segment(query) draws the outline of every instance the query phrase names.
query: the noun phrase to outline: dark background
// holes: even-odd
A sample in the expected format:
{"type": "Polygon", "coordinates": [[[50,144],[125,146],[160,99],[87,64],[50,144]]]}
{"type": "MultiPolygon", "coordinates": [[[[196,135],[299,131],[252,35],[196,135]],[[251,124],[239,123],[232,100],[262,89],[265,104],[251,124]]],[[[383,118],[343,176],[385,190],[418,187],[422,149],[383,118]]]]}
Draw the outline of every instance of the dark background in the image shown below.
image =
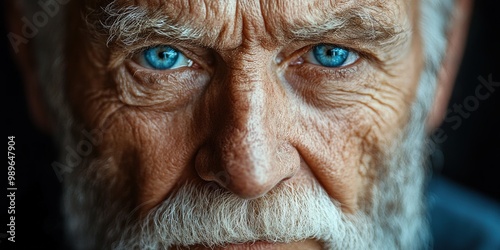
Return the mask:
{"type": "MultiPolygon", "coordinates": [[[[3,19],[4,15],[2,2],[1,21],[2,36],[1,53],[2,66],[0,76],[5,93],[4,106],[5,136],[14,135],[16,144],[16,184],[18,188],[16,195],[16,249],[66,249],[61,240],[63,236],[60,208],[60,184],[51,166],[56,156],[50,137],[37,129],[30,120],[24,97],[23,88],[20,76],[13,61],[3,19]]],[[[469,118],[463,119],[461,127],[453,130],[454,123],[446,122],[441,127],[448,137],[446,141],[438,146],[438,151],[432,155],[434,174],[445,177],[471,190],[496,202],[500,202],[500,132],[500,86],[487,100],[481,101],[478,109],[470,113],[469,118]]],[[[493,1],[476,1],[464,57],[450,104],[462,104],[467,97],[473,95],[476,87],[481,83],[477,77],[481,76],[487,79],[490,74],[495,82],[500,82],[500,43],[498,39],[500,32],[499,10],[493,1]]],[[[2,184],[0,215],[6,216],[8,204],[6,198],[7,165],[1,172],[2,184]]],[[[15,246],[7,243],[7,217],[2,217],[0,228],[0,249],[15,246]]]]}
{"type": "MultiPolygon", "coordinates": [[[[449,137],[441,146],[443,157],[443,164],[435,168],[437,172],[494,199],[500,202],[500,87],[496,87],[496,91],[486,100],[481,101],[477,110],[470,112],[469,118],[463,119],[460,127],[453,129],[455,122],[444,122],[441,127],[449,137]]],[[[476,87],[481,84],[477,77],[488,79],[490,74],[495,82],[500,82],[500,42],[499,38],[500,32],[500,10],[498,6],[499,1],[491,1],[475,1],[475,6],[471,23],[465,52],[449,105],[450,110],[456,104],[463,105],[468,96],[474,96],[476,87]]]]}

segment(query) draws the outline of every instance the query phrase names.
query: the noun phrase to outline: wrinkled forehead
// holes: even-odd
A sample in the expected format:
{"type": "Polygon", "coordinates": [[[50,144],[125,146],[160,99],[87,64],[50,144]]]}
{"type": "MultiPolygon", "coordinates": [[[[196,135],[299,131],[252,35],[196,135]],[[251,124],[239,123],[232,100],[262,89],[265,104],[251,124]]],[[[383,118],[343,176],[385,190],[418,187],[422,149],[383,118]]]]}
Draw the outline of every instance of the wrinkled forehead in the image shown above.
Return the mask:
{"type": "Polygon", "coordinates": [[[138,0],[134,1],[124,0],[116,0],[112,2],[118,7],[137,6],[148,8],[152,11],[161,10],[172,19],[187,21],[194,19],[197,24],[206,24],[207,21],[211,23],[215,21],[221,22],[244,21],[240,19],[245,19],[251,22],[256,21],[279,20],[280,22],[302,21],[320,20],[329,15],[337,13],[348,8],[360,7],[375,8],[381,10],[388,10],[395,7],[395,4],[402,1],[389,0],[385,1],[361,0],[357,1],[353,0],[329,1],[321,0],[249,0],[138,0]]]}
{"type": "Polygon", "coordinates": [[[383,25],[392,26],[410,19],[412,0],[340,0],[336,1],[312,0],[219,0],[140,0],[133,1],[125,0],[114,0],[110,6],[108,1],[97,1],[99,6],[107,5],[115,9],[125,9],[132,6],[144,9],[153,16],[161,14],[170,24],[193,30],[201,29],[209,30],[220,39],[226,39],[225,43],[231,43],[237,46],[245,36],[252,36],[258,40],[260,35],[279,37],[285,37],[298,30],[305,27],[319,27],[327,25],[333,21],[340,22],[353,16],[358,17],[360,21],[373,22],[373,20],[383,25]]]}

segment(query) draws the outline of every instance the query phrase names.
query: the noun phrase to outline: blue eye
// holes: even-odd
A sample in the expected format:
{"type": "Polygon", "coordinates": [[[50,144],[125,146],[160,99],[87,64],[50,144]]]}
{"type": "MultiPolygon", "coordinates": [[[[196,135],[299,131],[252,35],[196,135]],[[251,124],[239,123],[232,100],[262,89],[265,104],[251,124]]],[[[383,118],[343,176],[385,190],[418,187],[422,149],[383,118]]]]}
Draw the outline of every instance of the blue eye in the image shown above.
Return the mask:
{"type": "Polygon", "coordinates": [[[139,63],[143,66],[154,69],[159,70],[164,70],[173,69],[185,66],[192,66],[192,61],[187,58],[178,50],[170,46],[163,45],[152,47],[147,49],[142,52],[139,59],[139,63]]]}
{"type": "Polygon", "coordinates": [[[311,51],[313,55],[309,55],[309,59],[311,63],[318,64],[325,67],[330,67],[335,68],[349,65],[355,62],[359,58],[358,54],[354,52],[336,45],[322,44],[313,47],[311,51]]]}

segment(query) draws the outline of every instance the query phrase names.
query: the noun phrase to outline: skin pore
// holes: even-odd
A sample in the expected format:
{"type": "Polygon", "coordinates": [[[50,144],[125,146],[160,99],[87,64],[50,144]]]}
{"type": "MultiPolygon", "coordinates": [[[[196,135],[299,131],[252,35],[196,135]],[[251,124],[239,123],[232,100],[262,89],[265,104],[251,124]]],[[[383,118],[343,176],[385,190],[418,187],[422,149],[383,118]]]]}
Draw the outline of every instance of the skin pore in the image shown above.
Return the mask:
{"type": "MultiPolygon", "coordinates": [[[[418,25],[418,1],[225,1],[140,1],[133,1],[86,1],[73,1],[70,7],[70,29],[80,30],[68,38],[67,96],[77,127],[102,131],[102,140],[87,160],[89,165],[72,173],[73,177],[84,176],[99,184],[99,200],[116,199],[122,210],[136,218],[142,218],[186,184],[205,185],[212,183],[244,200],[256,200],[285,187],[313,188],[319,185],[346,215],[367,211],[372,205],[372,190],[386,170],[381,160],[387,157],[407,124],[423,65],[422,51],[418,25]],[[166,70],[157,70],[145,67],[138,59],[145,48],[166,44],[177,49],[192,61],[192,65],[166,70]],[[315,64],[307,56],[317,44],[336,44],[358,54],[359,58],[352,64],[337,68],[330,68],[315,64]],[[128,20],[140,17],[147,20],[142,26],[129,27],[128,20]]],[[[234,249],[321,249],[321,244],[314,239],[285,245],[231,245],[234,249]]]]}

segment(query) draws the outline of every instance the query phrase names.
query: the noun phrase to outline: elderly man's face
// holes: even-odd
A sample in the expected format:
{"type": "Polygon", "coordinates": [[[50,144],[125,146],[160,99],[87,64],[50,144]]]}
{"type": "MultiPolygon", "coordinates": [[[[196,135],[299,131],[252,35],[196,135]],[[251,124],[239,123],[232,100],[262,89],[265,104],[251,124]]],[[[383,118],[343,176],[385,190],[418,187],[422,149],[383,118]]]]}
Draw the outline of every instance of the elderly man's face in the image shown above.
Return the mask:
{"type": "Polygon", "coordinates": [[[396,191],[417,187],[414,204],[418,207],[421,172],[418,167],[400,166],[406,156],[399,147],[405,140],[423,66],[422,46],[419,25],[419,1],[378,1],[191,1],[132,1],[74,1],[69,10],[71,36],[67,44],[67,95],[75,124],[72,135],[75,141],[82,140],[81,129],[98,131],[99,141],[85,160],[67,179],[67,211],[75,242],[83,246],[114,244],[163,247],[188,246],[227,246],[244,249],[284,248],[310,249],[394,242],[395,246],[411,242],[401,231],[407,230],[393,221],[385,225],[379,217],[418,217],[419,212],[402,212],[401,197],[396,191]],[[402,176],[398,181],[387,176],[402,176]],[[394,233],[388,236],[379,232],[394,233]]]}

